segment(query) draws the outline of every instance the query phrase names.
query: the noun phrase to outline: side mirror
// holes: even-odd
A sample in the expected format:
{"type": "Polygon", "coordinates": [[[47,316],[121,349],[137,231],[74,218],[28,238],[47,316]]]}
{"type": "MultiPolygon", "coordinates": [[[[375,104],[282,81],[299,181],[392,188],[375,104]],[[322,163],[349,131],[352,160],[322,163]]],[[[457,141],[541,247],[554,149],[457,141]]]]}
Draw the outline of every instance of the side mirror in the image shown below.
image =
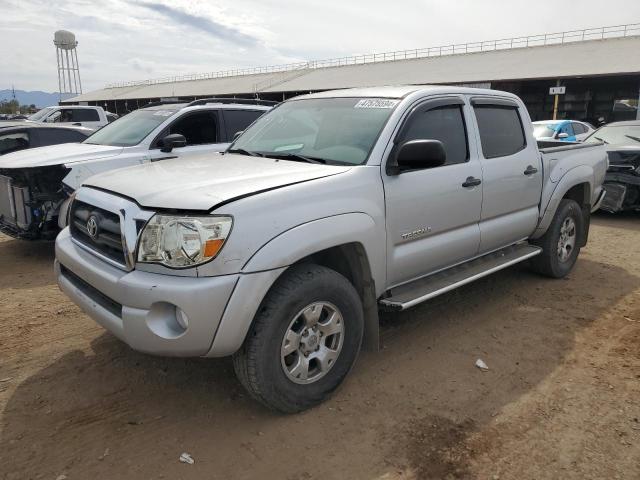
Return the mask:
{"type": "Polygon", "coordinates": [[[569,134],[567,133],[560,133],[557,135],[557,139],[562,140],[569,138],[569,134]]]}
{"type": "Polygon", "coordinates": [[[437,140],[425,140],[419,139],[407,141],[400,145],[396,157],[397,173],[403,170],[425,169],[438,167],[444,165],[446,161],[446,153],[443,143],[437,140]]]}
{"type": "Polygon", "coordinates": [[[239,131],[235,133],[233,137],[233,141],[235,141],[241,134],[242,136],[243,131],[239,131]]]}
{"type": "Polygon", "coordinates": [[[186,144],[186,139],[183,135],[179,134],[171,134],[162,138],[160,143],[161,151],[165,153],[169,153],[175,148],[184,147],[186,144]]]}

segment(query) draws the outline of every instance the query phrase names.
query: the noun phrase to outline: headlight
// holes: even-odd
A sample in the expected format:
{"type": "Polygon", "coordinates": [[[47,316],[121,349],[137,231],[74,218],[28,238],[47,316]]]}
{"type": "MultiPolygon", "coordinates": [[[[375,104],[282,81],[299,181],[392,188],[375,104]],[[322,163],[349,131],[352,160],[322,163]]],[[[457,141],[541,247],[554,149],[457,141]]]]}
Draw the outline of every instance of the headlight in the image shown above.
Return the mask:
{"type": "Polygon", "coordinates": [[[159,263],[173,268],[190,267],[204,263],[216,257],[222,248],[230,232],[233,221],[231,217],[202,216],[204,217],[180,216],[156,214],[146,225],[143,231],[139,242],[137,260],[144,263],[159,263]]]}

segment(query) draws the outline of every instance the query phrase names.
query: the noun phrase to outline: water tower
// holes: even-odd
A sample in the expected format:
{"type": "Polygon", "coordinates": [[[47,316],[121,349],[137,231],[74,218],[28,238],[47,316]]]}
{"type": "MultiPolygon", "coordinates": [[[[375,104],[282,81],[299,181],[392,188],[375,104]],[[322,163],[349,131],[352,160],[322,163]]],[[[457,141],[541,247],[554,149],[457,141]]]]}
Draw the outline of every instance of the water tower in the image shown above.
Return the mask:
{"type": "Polygon", "coordinates": [[[54,44],[56,47],[60,99],[67,98],[71,95],[77,95],[82,93],[82,89],[76,48],[78,44],[73,33],[65,30],[59,30],[54,33],[54,44]]]}

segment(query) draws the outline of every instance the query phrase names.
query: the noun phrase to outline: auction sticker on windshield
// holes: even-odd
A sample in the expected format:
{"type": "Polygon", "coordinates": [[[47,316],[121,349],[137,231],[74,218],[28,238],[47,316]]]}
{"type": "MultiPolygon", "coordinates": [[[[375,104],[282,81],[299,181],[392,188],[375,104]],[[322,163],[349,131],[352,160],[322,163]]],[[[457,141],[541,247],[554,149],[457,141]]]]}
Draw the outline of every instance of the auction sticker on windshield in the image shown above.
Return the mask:
{"type": "Polygon", "coordinates": [[[399,100],[385,99],[364,99],[357,102],[354,108],[363,108],[386,109],[391,109],[395,107],[399,102],[399,100]]]}

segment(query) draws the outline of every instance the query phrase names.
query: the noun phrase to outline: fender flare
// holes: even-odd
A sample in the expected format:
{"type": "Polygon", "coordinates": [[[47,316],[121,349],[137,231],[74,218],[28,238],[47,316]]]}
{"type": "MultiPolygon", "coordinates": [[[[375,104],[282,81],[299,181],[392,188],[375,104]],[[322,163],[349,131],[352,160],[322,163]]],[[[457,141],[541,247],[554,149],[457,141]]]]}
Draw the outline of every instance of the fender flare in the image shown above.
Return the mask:
{"type": "Polygon", "coordinates": [[[589,184],[589,190],[585,193],[584,204],[590,204],[593,190],[594,176],[594,172],[592,167],[585,165],[579,165],[565,172],[561,178],[555,183],[549,180],[542,194],[542,199],[549,198],[545,207],[541,202],[541,212],[544,212],[534,233],[531,238],[536,239],[544,235],[551,223],[554,217],[560,202],[571,188],[577,185],[585,183],[589,184]]]}
{"type": "MultiPolygon", "coordinates": [[[[291,265],[308,256],[326,249],[352,243],[359,243],[363,248],[368,258],[372,277],[377,288],[384,286],[386,277],[386,237],[381,237],[380,229],[370,215],[359,212],[326,217],[296,226],[276,236],[260,247],[246,263],[242,269],[240,278],[228,303],[209,351],[208,357],[226,356],[232,354],[240,348],[250,328],[256,313],[265,296],[282,273],[291,265]]],[[[377,342],[377,325],[375,325],[375,337],[377,342]]],[[[368,306],[363,304],[365,311],[368,306]]]]}
{"type": "Polygon", "coordinates": [[[371,268],[371,275],[377,285],[384,285],[386,276],[386,239],[372,217],[365,213],[359,212],[353,212],[323,218],[299,225],[288,230],[271,239],[256,251],[241,269],[241,273],[249,273],[270,270],[288,266],[310,255],[326,249],[351,243],[357,243],[361,244],[367,255],[371,268]]]}

